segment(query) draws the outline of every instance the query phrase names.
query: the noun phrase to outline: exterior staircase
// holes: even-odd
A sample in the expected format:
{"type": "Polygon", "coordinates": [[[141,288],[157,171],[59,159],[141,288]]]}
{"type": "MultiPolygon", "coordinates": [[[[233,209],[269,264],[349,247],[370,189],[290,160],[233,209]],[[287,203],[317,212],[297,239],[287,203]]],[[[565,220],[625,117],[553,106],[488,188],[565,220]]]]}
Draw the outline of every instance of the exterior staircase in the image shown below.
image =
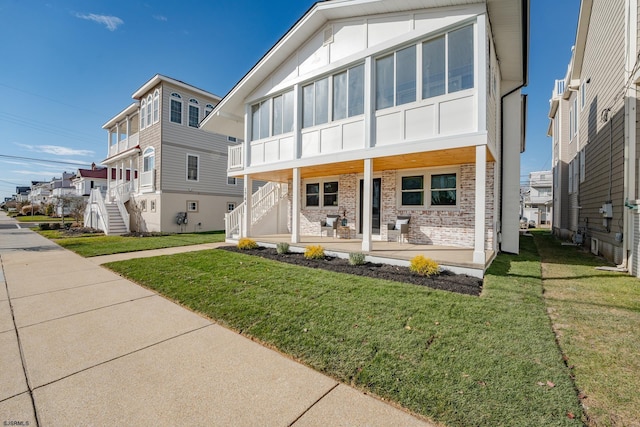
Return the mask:
{"type": "Polygon", "coordinates": [[[112,235],[119,235],[126,234],[128,231],[119,209],[116,203],[107,203],[105,205],[108,219],[109,229],[105,234],[112,235]]]}
{"type": "MultiPolygon", "coordinates": [[[[252,195],[251,226],[255,225],[259,222],[270,218],[270,214],[288,194],[288,185],[273,182],[269,182],[252,195]]],[[[242,236],[242,220],[244,216],[246,208],[246,203],[242,202],[232,212],[225,214],[225,233],[227,239],[236,239],[242,236]]]]}
{"type": "Polygon", "coordinates": [[[85,210],[84,225],[104,231],[105,235],[121,235],[130,232],[129,225],[130,217],[123,202],[120,198],[119,194],[115,193],[113,201],[107,202],[98,188],[94,188],[91,193],[85,210]]]}

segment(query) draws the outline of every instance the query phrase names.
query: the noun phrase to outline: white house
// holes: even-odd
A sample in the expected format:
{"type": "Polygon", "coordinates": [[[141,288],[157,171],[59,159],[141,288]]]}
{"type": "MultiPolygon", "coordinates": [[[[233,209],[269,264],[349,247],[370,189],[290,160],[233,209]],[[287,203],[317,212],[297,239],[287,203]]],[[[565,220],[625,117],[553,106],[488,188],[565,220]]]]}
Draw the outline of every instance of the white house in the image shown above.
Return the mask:
{"type": "MultiPolygon", "coordinates": [[[[89,196],[92,190],[96,188],[100,191],[106,194],[107,188],[107,168],[96,166],[94,162],[89,170],[80,168],[77,170],[76,175],[72,182],[72,183],[76,190],[76,194],[80,196],[89,196]]],[[[115,171],[112,171],[112,179],[115,179],[115,171]]]]}
{"type": "Polygon", "coordinates": [[[275,234],[290,234],[290,243],[298,243],[307,235],[318,236],[325,231],[320,223],[334,214],[346,222],[344,237],[359,238],[361,251],[370,254],[390,239],[389,227],[400,218],[409,216],[408,243],[471,250],[467,265],[482,273],[498,251],[519,252],[519,155],[523,151],[526,101],[520,90],[527,82],[529,5],[527,0],[346,0],[318,2],[312,6],[237,84],[202,123],[203,129],[228,134],[247,141],[229,148],[228,176],[245,180],[244,204],[227,219],[227,235],[251,236],[258,239],[275,234]],[[252,180],[268,180],[278,196],[250,193],[252,180]],[[280,199],[269,206],[263,198],[280,199]]]}

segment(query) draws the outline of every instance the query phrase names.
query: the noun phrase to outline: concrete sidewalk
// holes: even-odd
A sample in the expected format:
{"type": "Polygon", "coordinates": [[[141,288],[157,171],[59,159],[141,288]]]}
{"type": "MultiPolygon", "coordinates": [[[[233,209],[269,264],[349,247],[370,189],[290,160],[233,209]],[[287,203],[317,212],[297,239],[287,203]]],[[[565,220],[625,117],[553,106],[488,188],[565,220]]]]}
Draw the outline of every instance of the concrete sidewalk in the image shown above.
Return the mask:
{"type": "Polygon", "coordinates": [[[301,426],[380,425],[426,426],[431,425],[385,403],[335,381],[173,303],[98,266],[96,260],[85,259],[58,246],[30,230],[7,227],[12,221],[0,212],[0,345],[3,350],[0,354],[0,422],[20,422],[43,426],[134,424],[138,425],[301,426]]]}

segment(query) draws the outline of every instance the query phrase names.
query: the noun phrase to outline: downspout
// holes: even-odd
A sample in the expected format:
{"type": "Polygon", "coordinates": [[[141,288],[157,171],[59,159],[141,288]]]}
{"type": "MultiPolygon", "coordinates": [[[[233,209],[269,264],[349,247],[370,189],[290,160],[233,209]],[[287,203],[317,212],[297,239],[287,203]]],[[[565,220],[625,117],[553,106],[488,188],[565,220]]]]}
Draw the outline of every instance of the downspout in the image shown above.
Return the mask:
{"type": "MultiPolygon", "coordinates": [[[[502,120],[504,108],[504,99],[519,90],[528,85],[528,57],[529,35],[529,0],[521,0],[521,6],[523,11],[522,16],[522,25],[524,37],[523,38],[523,76],[522,83],[504,95],[500,97],[501,120],[501,127],[500,162],[501,178],[500,187],[501,187],[499,204],[500,234],[502,234],[502,229],[504,186],[504,176],[502,171],[504,171],[504,120],[502,120]]],[[[498,250],[502,251],[502,239],[499,239],[500,246],[498,250]]],[[[525,128],[523,134],[526,139],[526,123],[524,123],[525,128]]]]}

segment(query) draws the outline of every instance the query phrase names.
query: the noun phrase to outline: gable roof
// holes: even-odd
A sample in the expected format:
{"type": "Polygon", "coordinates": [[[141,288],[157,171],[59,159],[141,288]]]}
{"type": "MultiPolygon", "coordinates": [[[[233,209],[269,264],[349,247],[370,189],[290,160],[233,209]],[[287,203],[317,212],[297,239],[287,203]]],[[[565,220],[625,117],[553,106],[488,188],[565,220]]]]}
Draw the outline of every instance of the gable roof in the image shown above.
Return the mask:
{"type": "Polygon", "coordinates": [[[103,179],[107,179],[107,168],[101,167],[103,168],[89,169],[78,169],[78,173],[77,177],[80,178],[88,178],[103,179]]]}
{"type": "Polygon", "coordinates": [[[465,5],[486,4],[487,10],[493,31],[495,48],[500,64],[503,81],[502,86],[505,93],[526,85],[528,77],[529,15],[529,0],[324,0],[314,4],[245,75],[202,121],[200,127],[206,130],[242,138],[244,137],[244,100],[306,41],[330,21],[347,18],[424,9],[465,5]]]}

